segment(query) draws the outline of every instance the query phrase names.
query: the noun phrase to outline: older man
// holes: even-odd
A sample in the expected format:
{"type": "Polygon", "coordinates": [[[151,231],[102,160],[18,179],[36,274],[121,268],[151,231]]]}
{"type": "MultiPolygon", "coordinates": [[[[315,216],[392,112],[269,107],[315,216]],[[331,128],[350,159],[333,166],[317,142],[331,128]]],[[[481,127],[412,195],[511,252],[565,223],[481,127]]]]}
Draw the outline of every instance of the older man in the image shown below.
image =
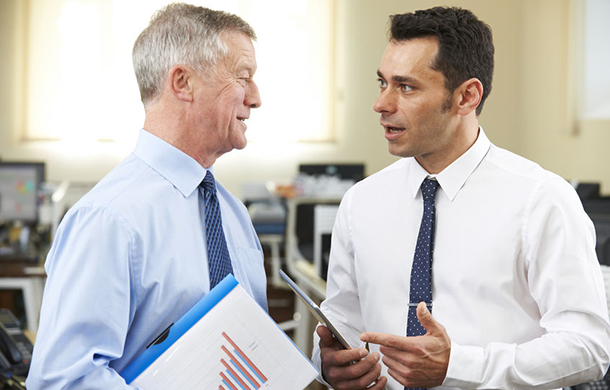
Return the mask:
{"type": "Polygon", "coordinates": [[[72,208],[63,219],[45,265],[48,276],[38,334],[27,384],[28,389],[130,389],[118,374],[167,326],[178,319],[228,273],[232,273],[261,306],[266,307],[266,284],[261,247],[243,204],[214,180],[212,166],[222,154],[246,147],[246,122],[252,109],[261,106],[260,96],[253,78],[257,66],[252,41],[256,35],[247,23],[235,15],[184,4],[173,4],[159,11],[138,38],[133,49],[133,61],[146,116],[135,150],[72,208]]]}

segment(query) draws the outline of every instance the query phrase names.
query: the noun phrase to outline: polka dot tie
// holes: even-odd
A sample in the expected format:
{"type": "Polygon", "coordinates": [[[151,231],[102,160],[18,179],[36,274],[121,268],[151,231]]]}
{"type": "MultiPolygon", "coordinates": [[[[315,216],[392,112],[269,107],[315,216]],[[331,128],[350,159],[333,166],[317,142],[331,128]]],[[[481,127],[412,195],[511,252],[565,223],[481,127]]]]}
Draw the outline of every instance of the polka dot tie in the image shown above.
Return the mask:
{"type": "Polygon", "coordinates": [[[210,283],[210,290],[220,282],[224,277],[233,272],[230,258],[222,225],[222,221],[214,177],[209,170],[201,184],[204,193],[205,219],[207,243],[208,259],[210,283]]]}
{"type": "MultiPolygon", "coordinates": [[[[416,309],[419,302],[423,301],[428,304],[428,308],[431,312],[432,307],[431,280],[431,265],[433,250],[434,231],[435,219],[435,197],[438,184],[437,180],[425,179],[421,186],[421,190],[424,204],[421,224],[416,245],[410,280],[410,295],[407,328],[407,336],[413,336],[424,335],[426,331],[418,320],[416,313],[416,309]]],[[[409,389],[405,386],[405,390],[409,389]]]]}

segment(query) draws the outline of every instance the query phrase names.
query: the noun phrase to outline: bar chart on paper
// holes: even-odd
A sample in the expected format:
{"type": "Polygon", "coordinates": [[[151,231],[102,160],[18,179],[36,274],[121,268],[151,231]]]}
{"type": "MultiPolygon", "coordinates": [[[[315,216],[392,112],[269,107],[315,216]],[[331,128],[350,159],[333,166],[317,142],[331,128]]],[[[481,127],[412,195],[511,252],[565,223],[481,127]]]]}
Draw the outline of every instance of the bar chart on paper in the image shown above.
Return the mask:
{"type": "Polygon", "coordinates": [[[252,390],[261,388],[269,379],[262,373],[258,367],[248,356],[227,334],[223,332],[223,336],[229,344],[229,349],[225,344],[221,347],[227,358],[230,364],[224,359],[221,359],[221,363],[227,369],[220,373],[222,380],[222,385],[219,386],[219,390],[231,389],[232,390],[239,390],[239,388],[246,390],[252,390]]]}
{"type": "MultiPolygon", "coordinates": [[[[197,384],[197,388],[225,390],[248,390],[267,389],[275,382],[281,381],[286,376],[287,372],[281,361],[271,354],[262,342],[251,335],[236,331],[230,332],[219,329],[215,333],[221,336],[214,339],[209,348],[215,350],[214,357],[215,361],[207,364],[206,374],[197,384]]],[[[240,327],[234,323],[231,328],[240,327]]]]}
{"type": "Polygon", "coordinates": [[[172,345],[139,376],[130,385],[139,386],[148,390],[195,389],[230,390],[280,390],[304,388],[317,376],[316,370],[272,320],[257,304],[250,305],[244,303],[253,302],[244,290],[240,288],[234,290],[223,299],[220,304],[207,314],[176,342],[172,345]]]}

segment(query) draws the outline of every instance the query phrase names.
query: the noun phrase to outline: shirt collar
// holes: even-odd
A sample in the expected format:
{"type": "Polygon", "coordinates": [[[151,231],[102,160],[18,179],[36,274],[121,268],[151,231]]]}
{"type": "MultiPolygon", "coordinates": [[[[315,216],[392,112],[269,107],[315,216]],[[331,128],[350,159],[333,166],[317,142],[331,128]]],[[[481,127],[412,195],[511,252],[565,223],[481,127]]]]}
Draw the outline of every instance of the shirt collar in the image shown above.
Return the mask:
{"type": "MultiPolygon", "coordinates": [[[[481,127],[479,127],[479,134],[474,144],[462,155],[441,172],[434,177],[438,180],[440,187],[452,202],[461,188],[463,187],[467,180],[481,162],[490,149],[491,143],[481,127]]],[[[413,197],[416,197],[424,179],[431,175],[413,158],[409,168],[410,186],[413,197]]]]}
{"type": "Polygon", "coordinates": [[[172,145],[141,128],[135,149],[133,153],[141,159],[178,189],[187,198],[199,185],[207,172],[199,163],[189,156],[172,145]]]}

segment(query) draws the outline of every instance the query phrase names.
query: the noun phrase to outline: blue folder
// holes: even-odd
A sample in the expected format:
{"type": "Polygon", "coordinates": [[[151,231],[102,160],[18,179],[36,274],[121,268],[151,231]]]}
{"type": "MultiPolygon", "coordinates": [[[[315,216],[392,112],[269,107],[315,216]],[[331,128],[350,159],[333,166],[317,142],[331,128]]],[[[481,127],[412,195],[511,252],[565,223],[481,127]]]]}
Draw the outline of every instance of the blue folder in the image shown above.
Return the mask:
{"type": "Polygon", "coordinates": [[[239,284],[232,274],[229,274],[175,323],[171,325],[149,345],[145,351],[120,373],[128,385],[135,379],[184,334],[230,292],[239,284]]]}

